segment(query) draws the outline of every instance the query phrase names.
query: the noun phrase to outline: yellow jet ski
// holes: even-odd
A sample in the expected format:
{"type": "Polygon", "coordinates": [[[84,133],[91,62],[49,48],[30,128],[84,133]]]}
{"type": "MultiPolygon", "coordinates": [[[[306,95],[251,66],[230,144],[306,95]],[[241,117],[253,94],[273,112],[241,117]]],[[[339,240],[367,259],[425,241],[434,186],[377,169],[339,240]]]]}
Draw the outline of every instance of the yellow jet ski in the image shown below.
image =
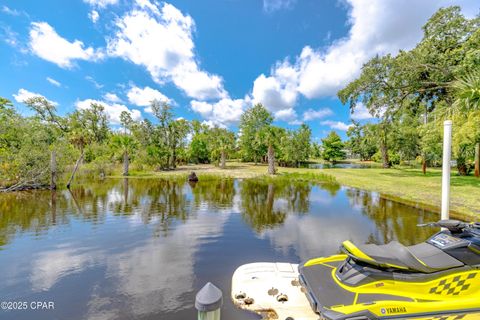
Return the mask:
{"type": "Polygon", "coordinates": [[[456,314],[463,320],[463,315],[480,312],[480,223],[469,224],[454,220],[443,220],[429,225],[445,228],[424,242],[416,245],[406,247],[395,241],[382,245],[369,244],[357,246],[346,240],[341,247],[343,254],[309,260],[299,266],[299,280],[313,309],[320,315],[320,319],[333,320],[401,319],[410,318],[433,319],[443,319],[442,315],[453,315],[452,319],[457,319],[456,314]]]}

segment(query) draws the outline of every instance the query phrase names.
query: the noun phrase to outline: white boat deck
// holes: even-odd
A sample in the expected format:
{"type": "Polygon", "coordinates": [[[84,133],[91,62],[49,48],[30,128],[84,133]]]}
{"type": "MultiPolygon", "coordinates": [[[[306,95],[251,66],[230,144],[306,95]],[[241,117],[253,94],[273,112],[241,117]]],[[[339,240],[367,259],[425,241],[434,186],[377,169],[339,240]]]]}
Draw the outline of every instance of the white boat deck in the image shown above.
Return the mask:
{"type": "Polygon", "coordinates": [[[242,309],[257,313],[261,315],[266,319],[293,320],[318,320],[319,316],[312,309],[298,281],[298,265],[287,263],[264,263],[263,262],[246,264],[241,266],[234,272],[232,279],[232,289],[231,296],[235,305],[242,309]]]}
{"type": "MultiPolygon", "coordinates": [[[[240,308],[262,315],[264,319],[293,320],[318,320],[321,318],[312,309],[298,281],[298,265],[287,263],[268,263],[261,262],[242,265],[234,272],[232,279],[232,288],[231,297],[235,305],[240,308]]],[[[464,314],[447,314],[439,316],[421,316],[408,319],[429,320],[437,319],[454,320],[458,319],[467,320],[480,320],[480,313],[466,313],[464,314]]]]}

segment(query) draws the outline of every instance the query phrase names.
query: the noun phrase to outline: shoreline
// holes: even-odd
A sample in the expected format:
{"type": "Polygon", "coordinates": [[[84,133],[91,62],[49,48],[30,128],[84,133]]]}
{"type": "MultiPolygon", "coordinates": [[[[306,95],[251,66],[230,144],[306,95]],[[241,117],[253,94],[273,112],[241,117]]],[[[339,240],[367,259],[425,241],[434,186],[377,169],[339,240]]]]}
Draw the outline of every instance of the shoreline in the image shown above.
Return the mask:
{"type": "MultiPolygon", "coordinates": [[[[403,168],[402,167],[386,169],[374,167],[349,169],[341,168],[329,168],[321,169],[277,167],[277,175],[271,177],[267,173],[267,165],[235,162],[228,162],[225,170],[210,164],[180,166],[177,170],[154,172],[144,171],[140,172],[132,171],[132,175],[127,178],[169,178],[180,177],[183,173],[186,177],[191,171],[195,171],[200,180],[204,176],[244,179],[249,178],[287,178],[300,180],[336,182],[343,186],[367,191],[378,192],[382,197],[412,206],[418,207],[438,213],[440,212],[441,194],[441,168],[428,169],[426,176],[422,174],[421,169],[403,168]]],[[[480,180],[472,176],[464,177],[452,174],[451,181],[451,202],[450,207],[452,217],[464,219],[480,219],[480,206],[477,199],[480,199],[480,180]]],[[[108,176],[110,178],[125,178],[116,174],[108,176]]]]}
{"type": "MultiPolygon", "coordinates": [[[[441,169],[428,169],[427,174],[423,175],[420,169],[399,167],[387,169],[380,168],[374,164],[369,168],[299,168],[277,167],[277,175],[271,176],[267,174],[267,165],[229,161],[226,168],[222,169],[211,164],[185,165],[180,166],[173,170],[163,171],[135,170],[134,166],[127,177],[121,175],[120,167],[116,167],[111,174],[106,176],[107,179],[149,179],[153,178],[174,179],[186,179],[190,172],[195,171],[200,180],[205,179],[223,178],[240,179],[280,179],[303,180],[307,181],[337,183],[342,186],[379,193],[381,197],[408,205],[439,213],[441,200],[441,169]]],[[[480,220],[480,180],[472,176],[464,177],[452,174],[451,181],[451,216],[465,220],[480,220]]],[[[86,178],[80,171],[72,186],[88,183],[92,177],[86,178]]],[[[58,190],[65,189],[61,178],[58,190]]],[[[313,161],[309,163],[322,163],[313,161]]]]}

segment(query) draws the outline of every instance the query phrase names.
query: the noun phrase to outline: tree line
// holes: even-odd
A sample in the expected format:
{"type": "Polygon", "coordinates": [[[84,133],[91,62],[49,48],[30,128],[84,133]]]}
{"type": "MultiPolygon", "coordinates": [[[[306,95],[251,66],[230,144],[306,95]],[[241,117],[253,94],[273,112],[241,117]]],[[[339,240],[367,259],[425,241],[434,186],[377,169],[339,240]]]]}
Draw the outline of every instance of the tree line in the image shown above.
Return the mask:
{"type": "Polygon", "coordinates": [[[129,175],[131,163],[138,172],[145,169],[164,170],[175,169],[177,165],[192,163],[213,163],[225,169],[227,158],[258,163],[268,163],[268,173],[274,174],[277,166],[297,166],[311,158],[321,158],[333,162],[345,158],[347,152],[364,160],[380,161],[385,168],[398,164],[414,161],[420,162],[425,173],[428,166],[436,166],[441,164],[443,119],[453,119],[453,153],[459,174],[466,175],[474,168],[476,177],[480,175],[480,16],[470,19],[462,15],[459,7],[454,6],[438,10],[423,27],[423,38],[413,49],[399,52],[396,56],[390,54],[374,57],[363,66],[360,75],[338,92],[338,98],[354,112],[361,104],[378,120],[367,123],[354,122],[347,132],[348,140],[344,143],[334,131],[322,140],[322,144],[312,143],[311,130],[305,123],[293,131],[273,125],[273,116],[261,103],[251,107],[242,114],[237,134],[222,127],[211,127],[196,120],[190,121],[175,117],[169,105],[156,100],[151,101],[150,107],[155,120],[134,121],[127,111],[120,115],[121,130],[112,129],[109,124],[103,105],[94,103],[88,108],[77,110],[64,116],[58,114],[55,105],[43,97],[29,98],[24,103],[35,112],[33,116],[22,116],[9,100],[0,97],[0,189],[14,190],[18,188],[46,186],[53,179],[51,162],[59,173],[72,168],[68,183],[70,185],[78,168],[85,164],[89,171],[105,175],[114,163],[123,163],[123,175],[129,175]]]}
{"type": "Polygon", "coordinates": [[[442,154],[442,143],[443,121],[447,119],[453,120],[453,153],[459,175],[467,175],[474,167],[476,177],[480,174],[480,16],[467,20],[458,6],[439,9],[423,27],[423,38],[413,49],[399,52],[396,56],[388,55],[374,57],[364,65],[359,76],[338,92],[338,96],[343,104],[348,104],[352,112],[362,103],[372,115],[378,118],[378,122],[363,124],[354,121],[347,133],[349,138],[345,147],[362,159],[380,161],[386,169],[395,164],[416,160],[422,163],[423,171],[426,172],[428,166],[440,166],[442,154]]]}
{"type": "Polygon", "coordinates": [[[0,98],[0,187],[12,190],[47,186],[51,176],[51,163],[53,158],[57,172],[65,172],[68,167],[72,169],[66,187],[71,185],[77,171],[84,164],[96,174],[105,175],[112,164],[123,163],[122,175],[129,176],[130,164],[134,164],[137,171],[148,170],[168,170],[175,169],[177,165],[192,163],[212,163],[226,169],[226,160],[231,158],[258,163],[269,163],[268,173],[275,174],[275,165],[286,166],[296,166],[309,159],[311,151],[311,129],[303,123],[297,130],[289,130],[272,125],[273,117],[264,106],[258,104],[245,111],[241,118],[238,134],[218,126],[211,127],[196,120],[189,121],[181,118],[175,118],[171,106],[156,100],[151,101],[150,107],[155,118],[155,122],[145,119],[138,121],[133,120],[130,113],[125,111],[120,114],[120,129],[112,129],[109,125],[107,115],[102,104],[92,103],[89,108],[76,110],[72,113],[62,116],[57,113],[56,106],[42,96],[25,99],[24,104],[34,111],[34,116],[22,116],[8,99],[0,98]]]}

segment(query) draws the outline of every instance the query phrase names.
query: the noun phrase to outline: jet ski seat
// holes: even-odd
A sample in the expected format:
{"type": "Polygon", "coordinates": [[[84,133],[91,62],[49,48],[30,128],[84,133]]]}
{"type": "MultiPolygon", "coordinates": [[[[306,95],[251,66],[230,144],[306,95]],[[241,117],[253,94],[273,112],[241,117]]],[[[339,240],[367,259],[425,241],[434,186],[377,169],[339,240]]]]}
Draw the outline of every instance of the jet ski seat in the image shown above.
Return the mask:
{"type": "Polygon", "coordinates": [[[379,267],[393,269],[399,269],[405,271],[409,271],[425,273],[429,273],[463,266],[464,264],[433,245],[426,243],[422,243],[412,246],[406,247],[396,241],[383,245],[367,244],[356,247],[351,241],[345,241],[342,245],[341,249],[354,260],[359,261],[379,267]]]}

